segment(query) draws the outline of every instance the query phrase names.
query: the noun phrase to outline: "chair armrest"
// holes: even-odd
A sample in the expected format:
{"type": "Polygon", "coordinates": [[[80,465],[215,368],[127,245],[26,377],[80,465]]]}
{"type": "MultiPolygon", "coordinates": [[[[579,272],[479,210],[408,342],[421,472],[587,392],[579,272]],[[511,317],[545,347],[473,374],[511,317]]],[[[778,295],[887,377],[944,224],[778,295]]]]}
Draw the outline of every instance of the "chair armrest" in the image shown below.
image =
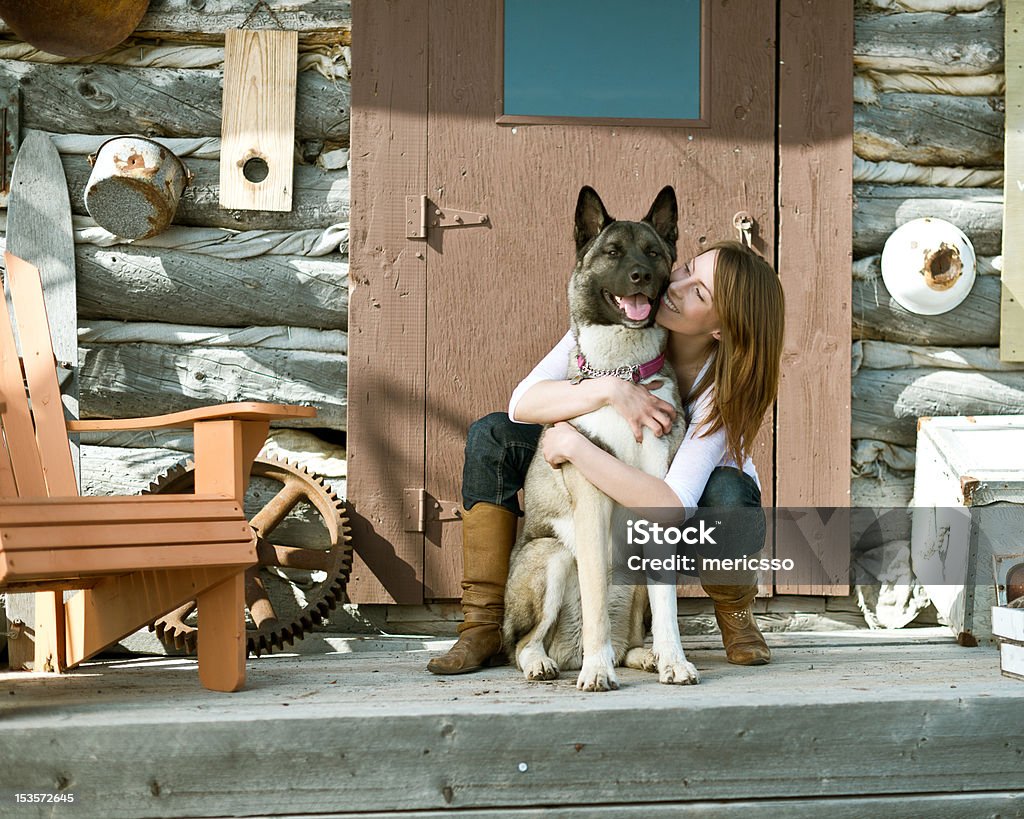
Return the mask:
{"type": "Polygon", "coordinates": [[[157,416],[119,419],[67,421],[68,432],[131,430],[146,430],[190,427],[199,422],[215,420],[238,420],[265,421],[315,417],[317,411],[313,407],[252,402],[239,402],[212,406],[157,416]]]}

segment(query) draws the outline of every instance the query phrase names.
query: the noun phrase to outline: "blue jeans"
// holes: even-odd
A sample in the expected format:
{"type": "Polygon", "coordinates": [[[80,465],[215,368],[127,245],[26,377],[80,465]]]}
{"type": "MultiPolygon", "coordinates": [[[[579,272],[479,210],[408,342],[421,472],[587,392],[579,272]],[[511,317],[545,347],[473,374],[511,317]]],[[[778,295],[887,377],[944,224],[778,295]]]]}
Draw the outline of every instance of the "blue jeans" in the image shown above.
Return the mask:
{"type": "MultiPolygon", "coordinates": [[[[462,489],[464,506],[467,510],[480,501],[504,507],[518,515],[522,514],[517,496],[524,483],[527,471],[537,447],[542,426],[512,422],[506,413],[492,413],[472,423],[467,437],[462,489]]],[[[720,539],[714,553],[701,556],[733,558],[751,555],[763,549],[766,532],[764,515],[752,511],[761,507],[761,493],[755,481],[742,470],[732,467],[718,467],[712,471],[698,504],[698,509],[688,522],[697,523],[703,516],[713,520],[732,510],[752,510],[748,513],[730,515],[729,537],[720,539]]]]}

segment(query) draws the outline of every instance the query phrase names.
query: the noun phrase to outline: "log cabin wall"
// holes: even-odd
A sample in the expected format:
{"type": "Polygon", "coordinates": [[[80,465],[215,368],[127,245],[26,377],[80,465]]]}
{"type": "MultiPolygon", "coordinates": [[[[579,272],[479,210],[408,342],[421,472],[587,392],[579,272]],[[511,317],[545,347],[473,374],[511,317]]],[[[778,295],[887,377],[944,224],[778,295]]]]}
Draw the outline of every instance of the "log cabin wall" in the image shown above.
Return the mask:
{"type": "MultiPolygon", "coordinates": [[[[284,26],[300,31],[294,205],[290,213],[228,211],[218,207],[218,172],[224,29],[240,25],[253,5],[247,0],[154,0],[134,38],[104,54],[78,60],[54,58],[32,49],[0,25],[0,78],[20,87],[22,127],[48,131],[61,153],[75,211],[83,417],[153,413],[239,397],[316,403],[322,410],[317,429],[274,432],[279,444],[312,466],[340,465],[329,478],[343,492],[348,287],[349,3],[313,0],[270,3],[284,26]],[[89,173],[87,157],[107,136],[138,132],[160,138],[186,162],[197,178],[182,198],[173,229],[148,241],[121,244],[87,218],[81,196],[89,173]]],[[[972,0],[858,0],[855,13],[855,169],[853,311],[852,500],[855,505],[905,505],[912,496],[915,418],[921,414],[1018,413],[1024,405],[1024,367],[998,362],[1003,129],[1003,11],[1001,3],[972,0]],[[886,238],[902,221],[925,215],[947,218],[968,233],[981,259],[972,295],[954,311],[934,318],[911,315],[890,300],[880,277],[879,255],[886,238]]],[[[190,442],[179,434],[124,434],[88,438],[83,445],[83,491],[94,494],[139,489],[180,458],[190,442]]]]}
{"type": "MultiPolygon", "coordinates": [[[[290,0],[269,3],[282,27],[299,31],[293,208],[288,212],[222,210],[219,206],[219,161],[225,29],[241,26],[254,5],[250,0],[153,0],[134,36],[114,49],[92,57],[69,60],[38,52],[0,24],[0,81],[19,87],[22,128],[46,131],[57,145],[68,183],[75,225],[82,417],[111,417],[158,414],[213,402],[248,399],[316,405],[320,417],[298,429],[274,429],[269,448],[324,475],[343,495],[346,416],[349,186],[348,182],[350,5],[332,0],[290,0]],[[82,195],[91,170],[87,158],[107,137],[133,133],[155,137],[181,157],[196,178],[183,195],[171,229],[151,239],[124,244],[88,219],[82,195]]],[[[191,436],[173,433],[92,434],[82,441],[82,484],[86,494],[137,492],[191,450],[191,436]]],[[[264,10],[253,14],[251,27],[277,27],[264,10]]],[[[0,229],[6,229],[6,211],[0,211],[0,229]]]]}
{"type": "Polygon", "coordinates": [[[853,252],[852,503],[857,506],[906,506],[913,493],[917,417],[925,415],[1014,414],[1024,412],[1024,365],[998,361],[1003,180],[1004,84],[1003,49],[1004,15],[1002,3],[983,0],[859,0],[855,20],[855,92],[853,252]],[[938,316],[914,316],[892,301],[882,281],[879,260],[886,239],[898,225],[922,215],[943,218],[959,226],[971,240],[979,257],[978,277],[968,298],[954,310],[938,316]]]}

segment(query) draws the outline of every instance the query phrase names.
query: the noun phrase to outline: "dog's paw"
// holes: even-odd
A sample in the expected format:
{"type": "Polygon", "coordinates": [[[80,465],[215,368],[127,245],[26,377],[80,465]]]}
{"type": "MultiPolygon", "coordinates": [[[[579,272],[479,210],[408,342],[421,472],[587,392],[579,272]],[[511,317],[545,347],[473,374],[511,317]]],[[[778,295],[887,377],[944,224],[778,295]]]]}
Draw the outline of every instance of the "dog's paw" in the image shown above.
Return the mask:
{"type": "Polygon", "coordinates": [[[700,683],[700,674],[694,665],[683,658],[673,658],[659,662],[658,670],[660,683],[672,685],[694,685],[700,683]]]}
{"type": "Polygon", "coordinates": [[[644,671],[656,673],[659,671],[657,657],[651,649],[642,647],[634,647],[627,652],[623,663],[627,667],[644,671]]]}
{"type": "Polygon", "coordinates": [[[619,685],[612,665],[599,661],[588,661],[585,657],[576,685],[577,689],[585,691],[600,691],[617,690],[619,685]]]}
{"type": "Polygon", "coordinates": [[[528,681],[545,681],[557,679],[559,673],[558,667],[550,657],[545,656],[534,659],[523,667],[525,679],[528,681]]]}

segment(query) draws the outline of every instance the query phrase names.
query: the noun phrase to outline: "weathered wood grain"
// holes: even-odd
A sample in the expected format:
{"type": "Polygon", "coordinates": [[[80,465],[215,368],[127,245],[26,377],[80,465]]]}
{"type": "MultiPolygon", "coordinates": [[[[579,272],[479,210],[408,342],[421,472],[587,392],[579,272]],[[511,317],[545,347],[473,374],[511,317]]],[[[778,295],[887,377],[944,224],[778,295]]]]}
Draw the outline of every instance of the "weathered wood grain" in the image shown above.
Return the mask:
{"type": "MultiPolygon", "coordinates": [[[[786,341],[776,423],[776,503],[784,506],[843,505],[849,501],[848,442],[850,365],[847,334],[850,323],[850,300],[841,294],[849,288],[852,169],[850,163],[852,72],[849,57],[853,39],[852,0],[837,2],[830,15],[822,15],[802,0],[786,0],[780,4],[779,80],[780,120],[778,211],[778,266],[786,294],[786,341]],[[813,462],[817,480],[806,481],[805,466],[813,462]],[[823,60],[823,49],[843,57],[823,60]]],[[[777,554],[782,555],[786,545],[778,543],[777,554]]],[[[795,589],[791,593],[820,593],[795,589]]]]}
{"type": "Polygon", "coordinates": [[[893,300],[880,277],[869,279],[854,279],[852,286],[853,310],[852,329],[854,338],[871,339],[927,345],[974,346],[991,346],[999,343],[999,306],[1001,286],[997,276],[978,276],[970,293],[962,303],[949,312],[932,316],[923,316],[908,311],[893,300]]]}
{"type": "Polygon", "coordinates": [[[1001,323],[1000,354],[1005,360],[1024,361],[1024,261],[1021,257],[1024,253],[1024,79],[1020,66],[1024,58],[1024,7],[1015,2],[1007,11],[1005,29],[1007,60],[1014,69],[1008,72],[1006,96],[1006,148],[1004,228],[1003,237],[1005,265],[1002,278],[1001,323]]]}
{"type": "Polygon", "coordinates": [[[1003,99],[996,97],[960,97],[936,94],[904,93],[880,94],[875,105],[854,105],[854,150],[859,156],[872,161],[887,160],[933,166],[995,167],[1003,163],[1003,99]]]}
{"type": "Polygon", "coordinates": [[[425,395],[426,303],[427,297],[425,248],[394,227],[404,223],[404,197],[420,194],[427,175],[427,144],[428,56],[422,33],[428,29],[429,4],[358,2],[353,25],[365,33],[353,42],[353,59],[363,79],[354,86],[353,138],[360,147],[360,158],[354,165],[352,241],[352,322],[359,332],[350,339],[351,371],[350,393],[355,397],[351,431],[348,436],[353,542],[359,544],[346,593],[357,603],[422,602],[424,593],[424,535],[402,531],[400,491],[425,476],[425,395]]]}
{"type": "MultiPolygon", "coordinates": [[[[238,229],[301,229],[330,226],[349,219],[349,177],[347,169],[324,171],[314,166],[300,165],[294,169],[295,204],[291,212],[265,212],[224,210],[219,207],[219,166],[216,161],[191,159],[187,163],[194,176],[193,183],[183,192],[174,220],[176,224],[222,227],[238,229]]],[[[76,214],[87,214],[84,204],[84,191],[91,169],[85,156],[70,155],[61,157],[71,194],[72,209],[76,214]]]]}
{"type": "Polygon", "coordinates": [[[234,29],[226,33],[220,167],[220,207],[254,210],[291,211],[293,190],[292,179],[294,145],[295,77],[297,58],[297,36],[295,31],[234,29]],[[266,171],[261,178],[250,179],[246,174],[246,162],[260,160],[266,171]]]}
{"type": "Polygon", "coordinates": [[[984,11],[995,14],[1000,12],[1002,5],[1001,0],[858,0],[858,9],[869,10],[874,9],[879,10],[921,12],[939,12],[949,14],[968,12],[984,11]]]}
{"type": "Polygon", "coordinates": [[[927,216],[945,219],[956,225],[968,235],[978,254],[992,256],[1001,253],[1003,205],[1002,189],[929,187],[870,185],[854,185],[853,248],[856,257],[881,252],[888,237],[898,226],[912,219],[927,216]]]}
{"type": "MultiPolygon", "coordinates": [[[[592,804],[537,807],[480,809],[459,812],[460,819],[649,819],[778,819],[820,819],[823,815],[833,819],[862,819],[866,816],[926,816],[930,819],[962,819],[966,816],[1011,816],[1024,811],[1024,793],[1005,791],[998,793],[909,796],[887,796],[790,800],[749,798],[733,801],[708,801],[598,805],[592,804]]],[[[404,819],[409,813],[398,811],[379,811],[371,814],[341,812],[325,815],[322,819],[404,819]]],[[[450,819],[450,811],[426,811],[416,813],[417,819],[450,819]]]]}
{"type": "MultiPolygon", "coordinates": [[[[848,347],[851,303],[847,296],[851,276],[852,128],[852,89],[853,1],[833,1],[829,14],[822,14],[805,0],[779,0],[779,98],[778,260],[780,277],[787,290],[785,360],[777,400],[775,447],[776,505],[787,506],[846,506],[850,500],[848,400],[851,368],[848,347]],[[814,470],[816,480],[806,481],[807,468],[814,470]]],[[[822,581],[794,583],[783,575],[774,579],[777,594],[846,594],[848,573],[842,553],[826,550],[820,552],[822,581]],[[834,587],[827,578],[841,578],[834,587]]],[[[800,554],[784,537],[775,538],[775,556],[799,560],[800,554]]]]}
{"type": "MultiPolygon", "coordinates": [[[[64,133],[101,134],[140,133],[150,136],[183,137],[206,137],[220,135],[223,71],[202,69],[140,68],[102,65],[53,64],[0,60],[0,78],[19,83],[22,92],[22,127],[64,133]]],[[[334,146],[348,146],[350,85],[346,80],[329,79],[315,71],[301,71],[296,78],[295,134],[298,140],[319,140],[334,146]]]]}
{"type": "Polygon", "coordinates": [[[992,73],[1001,70],[1003,62],[1003,37],[1001,16],[981,13],[952,15],[925,12],[921,13],[861,14],[855,21],[854,63],[858,68],[888,71],[905,71],[929,74],[975,75],[992,73]]]}
{"type": "Polygon", "coordinates": [[[918,165],[904,162],[882,161],[875,162],[866,160],[859,156],[854,156],[854,181],[859,183],[926,186],[965,187],[993,187],[1003,184],[1004,176],[1002,168],[974,168],[918,165]]]}
{"type": "MultiPolygon", "coordinates": [[[[253,6],[236,0],[151,0],[147,11],[136,30],[136,36],[204,42],[222,42],[226,29],[242,27],[253,6]]],[[[272,0],[269,4],[284,29],[299,31],[300,41],[314,43],[341,44],[350,42],[351,4],[349,0],[272,0]]],[[[252,17],[252,25],[275,25],[274,20],[262,9],[252,17]]],[[[10,29],[0,20],[0,33],[11,34],[10,29]]]]}
{"type": "MultiPolygon", "coordinates": [[[[151,0],[148,10],[136,30],[141,34],[153,33],[186,35],[178,39],[198,40],[223,38],[226,29],[242,27],[254,6],[237,0],[151,0]]],[[[298,31],[301,39],[312,42],[339,43],[348,41],[351,25],[351,0],[272,0],[269,5],[278,21],[261,9],[252,16],[251,26],[281,25],[285,29],[298,31]]]]}
{"type": "MultiPolygon", "coordinates": [[[[876,477],[851,477],[851,507],[887,508],[907,507],[913,497],[914,487],[913,473],[899,473],[897,474],[887,474],[876,477]]],[[[909,537],[909,531],[905,533],[909,537]]]]}
{"type": "Polygon", "coordinates": [[[340,330],[324,330],[287,326],[252,326],[236,328],[172,324],[161,322],[131,322],[98,320],[81,322],[78,328],[78,343],[83,344],[159,344],[171,346],[233,347],[238,348],[258,347],[269,349],[347,354],[347,334],[340,330]]]}
{"type": "Polygon", "coordinates": [[[176,323],[223,326],[282,325],[346,330],[348,321],[348,260],[339,254],[319,257],[263,255],[241,260],[222,259],[198,253],[123,245],[104,248],[81,243],[75,247],[78,282],[78,308],[82,318],[133,321],[165,321],[171,316],[176,323]]]}
{"type": "MultiPolygon", "coordinates": [[[[756,686],[747,673],[726,667],[720,648],[686,646],[706,676],[703,689],[683,690],[660,685],[648,675],[625,669],[622,691],[599,699],[574,692],[571,679],[530,687],[512,670],[500,669],[443,685],[423,686],[422,653],[262,659],[250,665],[258,685],[236,705],[186,689],[177,670],[135,669],[120,686],[103,665],[60,686],[10,682],[17,703],[0,734],[0,749],[18,786],[43,792],[60,772],[75,784],[81,804],[100,804],[114,788],[124,795],[122,816],[318,813],[325,804],[353,812],[434,810],[447,814],[485,809],[579,807],[584,817],[600,804],[615,807],[677,802],[778,800],[774,816],[788,816],[806,802],[819,810],[796,816],[828,816],[846,798],[860,804],[839,816],[973,816],[967,797],[1006,792],[1019,778],[1024,692],[1011,680],[1000,680],[993,652],[960,650],[951,640],[909,647],[901,635],[882,634],[874,645],[817,635],[769,637],[779,656],[756,686]],[[280,753],[303,747],[303,788],[283,789],[277,781],[280,753]],[[267,731],[267,753],[250,754],[254,725],[267,731]],[[905,814],[885,809],[899,797],[916,800],[905,814]],[[90,719],[67,720],[66,709],[83,708],[87,700],[90,719]],[[168,703],[189,718],[167,718],[168,703]],[[681,723],[692,741],[678,741],[681,723]],[[653,753],[652,747],[673,747],[673,753],[653,753]]],[[[1003,799],[1010,816],[1021,800],[1003,799]]]]}
{"type": "Polygon", "coordinates": [[[916,367],[927,367],[947,369],[1005,372],[1024,370],[1024,362],[1005,362],[1000,360],[998,347],[966,347],[950,348],[869,340],[855,343],[855,359],[859,357],[859,366],[871,369],[904,369],[916,367]]]}
{"type": "Polygon", "coordinates": [[[909,368],[896,370],[880,370],[862,369],[854,376],[852,390],[852,437],[875,439],[907,446],[915,446],[917,418],[924,416],[972,415],[1011,415],[1024,414],[1024,372],[971,372],[924,368],[909,368]]]}
{"type": "Polygon", "coordinates": [[[236,348],[135,344],[113,345],[81,345],[81,401],[83,418],[148,416],[192,408],[212,403],[252,400],[280,403],[296,403],[316,406],[317,418],[287,423],[291,426],[345,429],[347,404],[347,355],[261,348],[236,348]]]}

